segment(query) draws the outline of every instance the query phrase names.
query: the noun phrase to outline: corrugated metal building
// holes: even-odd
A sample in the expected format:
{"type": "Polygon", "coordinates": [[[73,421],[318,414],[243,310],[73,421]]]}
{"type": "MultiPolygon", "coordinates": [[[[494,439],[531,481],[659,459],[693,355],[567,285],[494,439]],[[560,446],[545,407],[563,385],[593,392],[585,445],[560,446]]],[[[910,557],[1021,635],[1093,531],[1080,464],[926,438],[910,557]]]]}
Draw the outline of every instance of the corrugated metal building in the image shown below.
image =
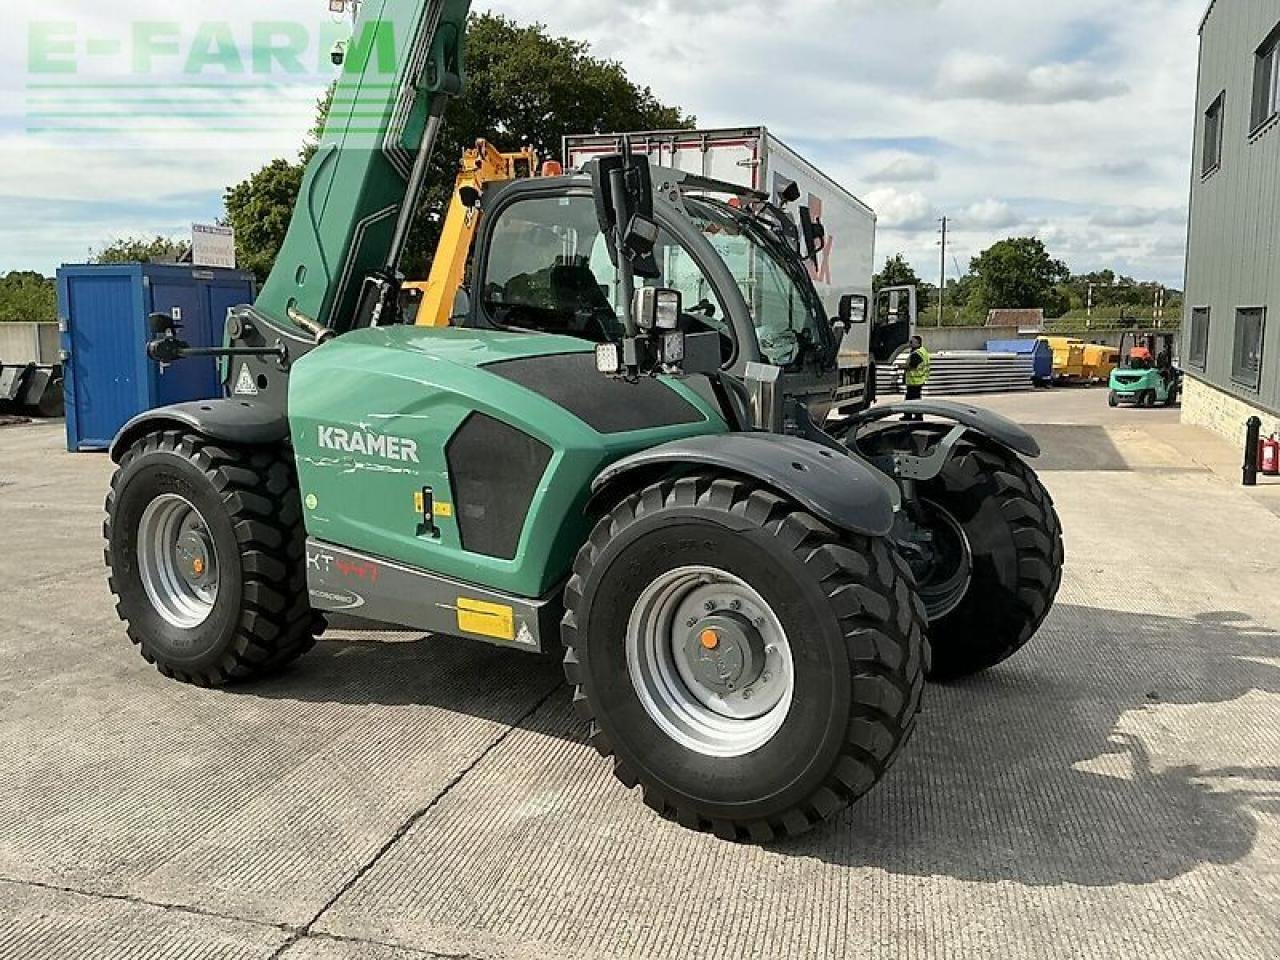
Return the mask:
{"type": "Polygon", "coordinates": [[[1202,24],[1188,254],[1186,310],[1183,327],[1182,362],[1189,376],[1182,418],[1243,441],[1244,421],[1254,413],[1262,417],[1265,431],[1280,430],[1280,3],[1275,0],[1214,0],[1202,24]]]}

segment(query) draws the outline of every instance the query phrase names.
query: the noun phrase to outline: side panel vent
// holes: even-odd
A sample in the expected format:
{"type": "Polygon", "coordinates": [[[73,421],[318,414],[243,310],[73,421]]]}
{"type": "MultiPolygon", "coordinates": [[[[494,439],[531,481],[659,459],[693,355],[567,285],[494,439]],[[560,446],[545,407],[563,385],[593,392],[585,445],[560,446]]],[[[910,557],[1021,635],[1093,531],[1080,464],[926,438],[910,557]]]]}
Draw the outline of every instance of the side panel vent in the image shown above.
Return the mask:
{"type": "Polygon", "coordinates": [[[446,455],[463,549],[469,552],[505,560],[514,560],[533,498],[551,460],[552,450],[540,441],[509,425],[483,414],[473,412],[447,444],[446,455]]]}

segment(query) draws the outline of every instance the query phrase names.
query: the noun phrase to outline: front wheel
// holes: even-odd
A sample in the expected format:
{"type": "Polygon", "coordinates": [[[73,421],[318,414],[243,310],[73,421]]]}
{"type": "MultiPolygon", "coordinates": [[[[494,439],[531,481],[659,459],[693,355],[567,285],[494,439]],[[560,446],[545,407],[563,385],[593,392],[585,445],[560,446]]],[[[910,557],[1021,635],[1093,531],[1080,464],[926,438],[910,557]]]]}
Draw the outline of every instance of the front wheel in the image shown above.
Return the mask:
{"type": "Polygon", "coordinates": [[[219,445],[188,433],[167,430],[142,437],[123,455],[106,503],[106,560],[118,613],[144,657],[168,677],[205,687],[274,672],[312,647],[324,621],[310,609],[305,572],[305,544],[299,495],[292,462],[279,451],[219,445]]]}
{"type": "Polygon", "coordinates": [[[1115,390],[1109,392],[1108,403],[1111,408],[1116,408],[1119,404],[1119,397],[1115,390]]]}
{"type": "Polygon", "coordinates": [[[627,787],[642,786],[645,802],[664,817],[729,840],[763,842],[805,831],[856,801],[883,776],[914,729],[927,663],[925,616],[906,565],[883,540],[838,533],[789,501],[740,480],[701,476],[655,484],[621,502],[601,521],[580,553],[566,593],[565,668],[580,714],[591,723],[591,742],[614,761],[614,773],[627,787]]]}

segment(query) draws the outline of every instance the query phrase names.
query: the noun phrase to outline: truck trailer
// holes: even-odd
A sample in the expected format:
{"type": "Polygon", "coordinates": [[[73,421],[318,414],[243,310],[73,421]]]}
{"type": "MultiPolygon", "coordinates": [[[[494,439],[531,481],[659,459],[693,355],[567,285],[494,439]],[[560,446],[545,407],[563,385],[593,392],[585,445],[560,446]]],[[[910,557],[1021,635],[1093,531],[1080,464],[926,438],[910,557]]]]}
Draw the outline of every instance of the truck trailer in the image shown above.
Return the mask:
{"type": "Polygon", "coordinates": [[[581,169],[588,161],[620,152],[625,138],[634,152],[647,155],[655,165],[747,188],[768,196],[771,202],[788,210],[796,221],[798,236],[804,236],[803,219],[819,226],[820,249],[806,251],[809,273],[831,317],[837,316],[841,299],[851,294],[859,305],[841,343],[838,409],[858,411],[874,400],[874,366],[891,364],[907,343],[914,328],[916,293],[912,287],[881,290],[878,299],[873,295],[877,214],[868,206],[763,126],[702,130],[674,130],[568,136],[564,140],[562,154],[569,169],[581,169]]]}

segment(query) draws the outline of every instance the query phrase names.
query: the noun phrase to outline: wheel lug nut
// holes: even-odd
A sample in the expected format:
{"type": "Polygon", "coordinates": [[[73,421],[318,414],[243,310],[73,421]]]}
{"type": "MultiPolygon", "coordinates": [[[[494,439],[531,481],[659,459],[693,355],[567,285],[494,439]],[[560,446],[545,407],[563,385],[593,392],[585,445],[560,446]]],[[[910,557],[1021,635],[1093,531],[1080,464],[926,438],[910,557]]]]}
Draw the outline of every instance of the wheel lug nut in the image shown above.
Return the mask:
{"type": "Polygon", "coordinates": [[[691,629],[695,627],[698,621],[694,618],[687,619],[687,627],[691,629]]]}
{"type": "Polygon", "coordinates": [[[730,609],[734,611],[739,611],[742,607],[741,601],[734,599],[730,604],[730,609]]]}
{"type": "Polygon", "coordinates": [[[716,605],[715,601],[709,600],[704,603],[704,608],[707,612],[711,612],[716,609],[716,605]]]}
{"type": "Polygon", "coordinates": [[[761,683],[766,683],[770,682],[771,678],[771,674],[767,673],[762,674],[761,683]]]}
{"type": "Polygon", "coordinates": [[[753,695],[753,690],[749,688],[743,691],[743,699],[747,700],[751,699],[753,695]]]}

